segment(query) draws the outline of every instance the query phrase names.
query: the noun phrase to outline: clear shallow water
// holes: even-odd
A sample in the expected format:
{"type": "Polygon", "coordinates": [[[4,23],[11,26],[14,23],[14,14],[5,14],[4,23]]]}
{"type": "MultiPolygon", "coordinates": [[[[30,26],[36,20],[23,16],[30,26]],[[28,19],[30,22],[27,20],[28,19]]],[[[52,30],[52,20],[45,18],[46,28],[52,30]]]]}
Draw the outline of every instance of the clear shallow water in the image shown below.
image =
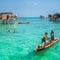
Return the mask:
{"type": "Polygon", "coordinates": [[[60,22],[51,22],[46,18],[47,19],[33,18],[21,18],[17,21],[24,21],[22,22],[28,21],[31,23],[29,24],[18,24],[16,28],[16,33],[13,33],[13,23],[10,28],[12,30],[9,32],[7,31],[8,27],[8,25],[4,25],[0,24],[0,60],[49,60],[47,59],[52,60],[60,60],[60,26],[60,22]],[[43,36],[44,32],[48,32],[48,36],[49,34],[51,29],[54,29],[55,33],[55,35],[58,39],[59,37],[59,41],[57,43],[50,47],[46,49],[41,51],[34,55],[33,52],[33,48],[34,50],[35,46],[39,45],[41,42],[41,37],[43,36]]]}

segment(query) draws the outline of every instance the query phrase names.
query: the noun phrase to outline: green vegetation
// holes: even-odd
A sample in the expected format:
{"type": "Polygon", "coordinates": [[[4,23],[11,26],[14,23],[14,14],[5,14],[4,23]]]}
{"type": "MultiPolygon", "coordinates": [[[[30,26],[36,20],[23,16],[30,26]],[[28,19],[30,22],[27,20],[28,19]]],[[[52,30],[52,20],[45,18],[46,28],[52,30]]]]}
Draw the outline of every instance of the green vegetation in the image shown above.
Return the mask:
{"type": "Polygon", "coordinates": [[[48,17],[51,21],[55,21],[59,19],[60,18],[60,14],[58,13],[54,13],[56,14],[49,14],[48,17]]]}

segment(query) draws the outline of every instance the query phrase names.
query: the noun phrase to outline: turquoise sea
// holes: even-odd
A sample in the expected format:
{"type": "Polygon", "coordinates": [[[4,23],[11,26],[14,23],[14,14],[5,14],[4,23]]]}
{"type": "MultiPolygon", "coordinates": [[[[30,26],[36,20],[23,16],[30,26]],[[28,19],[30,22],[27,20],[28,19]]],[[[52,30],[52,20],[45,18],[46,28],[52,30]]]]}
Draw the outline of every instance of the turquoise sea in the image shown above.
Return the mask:
{"type": "Polygon", "coordinates": [[[14,34],[14,28],[12,23],[10,26],[10,32],[8,32],[8,24],[3,24],[5,25],[1,24],[0,25],[0,60],[60,60],[60,22],[53,22],[49,21],[49,19],[48,18],[42,19],[38,18],[40,17],[35,17],[31,18],[33,17],[27,17],[29,18],[26,17],[22,17],[24,18],[20,18],[16,21],[26,22],[30,22],[30,24],[17,24],[16,27],[16,31],[14,34]],[[50,47],[35,54],[33,54],[33,52],[34,48],[40,44],[41,42],[41,37],[45,34],[43,33],[48,32],[48,36],[50,36],[50,32],[52,28],[53,29],[55,33],[55,37],[59,38],[58,39],[58,42],[57,42],[53,45],[50,47]]]}

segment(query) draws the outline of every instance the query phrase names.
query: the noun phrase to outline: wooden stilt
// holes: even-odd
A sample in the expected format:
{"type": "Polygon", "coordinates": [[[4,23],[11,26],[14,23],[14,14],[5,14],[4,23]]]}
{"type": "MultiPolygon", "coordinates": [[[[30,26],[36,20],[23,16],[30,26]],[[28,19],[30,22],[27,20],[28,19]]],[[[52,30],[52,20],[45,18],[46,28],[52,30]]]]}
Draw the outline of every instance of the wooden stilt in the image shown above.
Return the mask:
{"type": "Polygon", "coordinates": [[[16,31],[16,22],[15,20],[14,27],[14,34],[16,31]]]}
{"type": "Polygon", "coordinates": [[[10,21],[8,19],[8,32],[10,32],[10,21]]]}

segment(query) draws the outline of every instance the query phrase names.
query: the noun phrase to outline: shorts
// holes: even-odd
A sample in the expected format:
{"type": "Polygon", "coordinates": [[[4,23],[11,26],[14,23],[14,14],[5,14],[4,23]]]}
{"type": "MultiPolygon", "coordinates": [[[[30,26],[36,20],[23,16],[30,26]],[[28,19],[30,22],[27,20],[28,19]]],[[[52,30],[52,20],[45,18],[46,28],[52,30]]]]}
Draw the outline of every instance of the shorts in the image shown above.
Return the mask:
{"type": "Polygon", "coordinates": [[[44,40],[42,40],[42,43],[47,42],[44,40]]]}

